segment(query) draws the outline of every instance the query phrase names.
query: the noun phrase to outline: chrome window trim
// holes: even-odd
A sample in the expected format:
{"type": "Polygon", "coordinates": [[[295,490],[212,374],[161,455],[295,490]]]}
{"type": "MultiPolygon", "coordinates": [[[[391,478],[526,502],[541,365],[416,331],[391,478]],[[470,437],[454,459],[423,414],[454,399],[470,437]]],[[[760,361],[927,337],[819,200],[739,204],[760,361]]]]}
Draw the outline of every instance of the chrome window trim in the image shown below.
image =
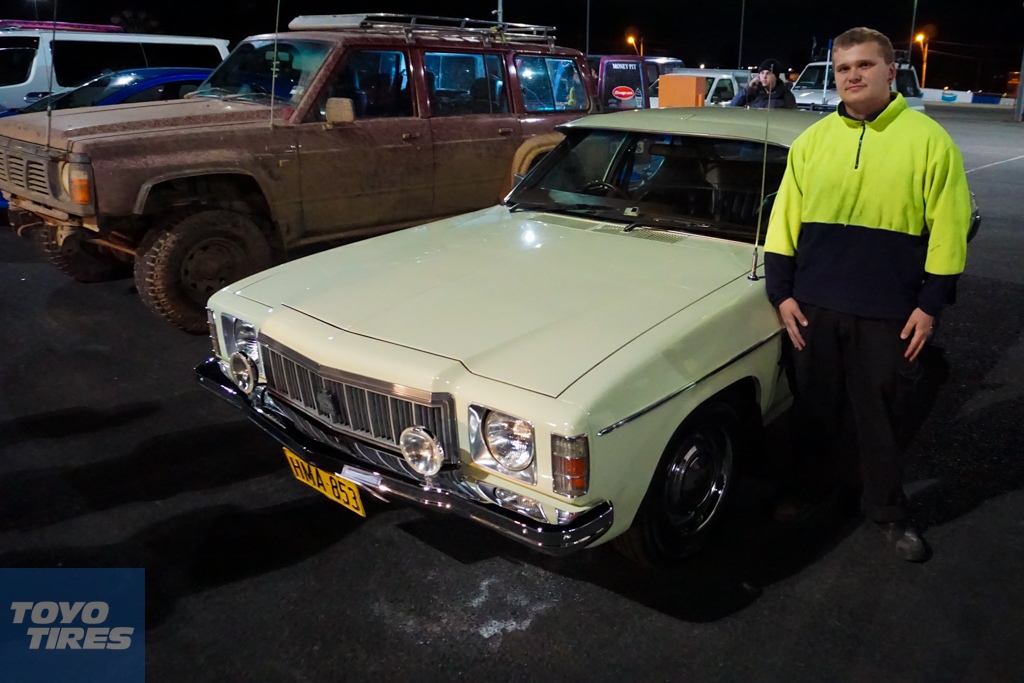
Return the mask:
{"type": "Polygon", "coordinates": [[[784,329],[780,329],[760,341],[702,377],[635,413],[597,432],[598,437],[606,435],[652,411],[717,374],[769,342],[782,333],[784,329]]]}

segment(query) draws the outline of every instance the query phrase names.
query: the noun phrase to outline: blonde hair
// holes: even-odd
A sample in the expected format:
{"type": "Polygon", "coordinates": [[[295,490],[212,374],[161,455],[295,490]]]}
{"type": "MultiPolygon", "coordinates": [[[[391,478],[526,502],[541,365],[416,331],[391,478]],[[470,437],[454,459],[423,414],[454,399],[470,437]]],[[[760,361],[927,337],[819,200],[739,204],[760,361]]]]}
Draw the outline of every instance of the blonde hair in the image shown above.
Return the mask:
{"type": "Polygon", "coordinates": [[[847,30],[834,39],[832,48],[833,56],[836,49],[847,49],[854,46],[870,42],[877,43],[882,57],[887,66],[895,61],[894,49],[889,38],[880,32],[866,27],[858,27],[847,30]]]}

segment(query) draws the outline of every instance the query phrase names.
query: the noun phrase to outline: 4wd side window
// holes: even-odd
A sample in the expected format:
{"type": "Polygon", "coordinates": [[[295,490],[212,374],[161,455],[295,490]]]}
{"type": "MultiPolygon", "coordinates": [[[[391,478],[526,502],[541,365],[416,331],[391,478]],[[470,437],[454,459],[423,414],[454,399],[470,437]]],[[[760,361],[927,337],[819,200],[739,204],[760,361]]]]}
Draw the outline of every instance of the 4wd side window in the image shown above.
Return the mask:
{"type": "Polygon", "coordinates": [[[509,109],[502,59],[496,55],[433,52],[425,54],[425,81],[432,117],[508,113],[509,109]]]}
{"type": "Polygon", "coordinates": [[[322,121],[326,119],[326,103],[329,98],[347,98],[352,100],[356,119],[396,117],[413,117],[412,94],[406,56],[403,52],[391,51],[361,50],[349,54],[339,69],[322,91],[316,107],[312,110],[310,121],[322,121]]]}
{"type": "Polygon", "coordinates": [[[517,56],[516,66],[525,107],[528,112],[547,111],[582,111],[588,108],[587,94],[574,60],[570,59],[547,57],[517,56]]]}

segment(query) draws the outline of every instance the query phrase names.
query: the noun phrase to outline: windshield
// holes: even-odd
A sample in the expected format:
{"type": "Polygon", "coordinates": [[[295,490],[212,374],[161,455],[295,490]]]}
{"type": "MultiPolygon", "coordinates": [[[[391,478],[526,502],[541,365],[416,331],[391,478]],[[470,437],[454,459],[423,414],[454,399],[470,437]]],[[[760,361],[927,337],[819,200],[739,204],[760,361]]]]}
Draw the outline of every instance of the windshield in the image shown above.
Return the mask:
{"type": "MultiPolygon", "coordinates": [[[[753,244],[761,200],[761,181],[765,150],[764,142],[604,130],[569,130],[566,139],[519,184],[506,203],[517,209],[581,213],[600,218],[718,237],[753,244]]],[[[786,166],[787,149],[769,145],[764,188],[766,199],[762,213],[762,241],[764,228],[786,166]]]]}
{"type": "Polygon", "coordinates": [[[43,98],[22,109],[23,113],[46,111],[48,102],[52,102],[51,109],[56,110],[93,106],[110,96],[123,89],[141,81],[143,77],[137,74],[111,74],[98,77],[74,89],[48,97],[43,98]]]}
{"type": "Polygon", "coordinates": [[[0,37],[0,86],[15,85],[23,83],[28,80],[38,44],[38,38],[10,37],[0,37]]]}
{"type": "Polygon", "coordinates": [[[804,70],[794,85],[794,88],[823,89],[824,85],[823,78],[827,67],[829,76],[828,89],[836,89],[836,84],[834,74],[834,70],[831,65],[809,65],[804,70]]]}
{"type": "Polygon", "coordinates": [[[195,92],[195,96],[220,97],[232,96],[242,98],[270,101],[271,86],[275,91],[276,98],[297,105],[331,50],[332,44],[317,41],[279,40],[277,47],[276,78],[274,57],[275,49],[274,40],[256,40],[242,43],[228,57],[195,92]]]}

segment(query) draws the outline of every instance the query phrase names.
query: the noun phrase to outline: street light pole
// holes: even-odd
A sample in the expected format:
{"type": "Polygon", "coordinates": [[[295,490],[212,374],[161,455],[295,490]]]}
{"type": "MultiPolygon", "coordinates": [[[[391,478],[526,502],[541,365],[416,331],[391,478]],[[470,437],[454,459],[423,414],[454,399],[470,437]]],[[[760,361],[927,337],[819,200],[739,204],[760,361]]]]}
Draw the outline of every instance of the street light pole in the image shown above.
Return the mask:
{"type": "Polygon", "coordinates": [[[745,15],[745,0],[742,0],[741,9],[741,18],[739,40],[738,63],[737,69],[743,69],[742,54],[742,49],[745,15]]]}
{"type": "Polygon", "coordinates": [[[590,23],[590,0],[587,0],[586,11],[586,29],[585,50],[585,54],[589,56],[589,45],[590,23]]]}
{"type": "MultiPolygon", "coordinates": [[[[1024,88],[1018,81],[1018,90],[1016,98],[1014,120],[1021,123],[1024,118],[1024,88]]],[[[1024,58],[1022,58],[1022,64],[1021,69],[1024,73],[1024,58]]],[[[1017,80],[1020,81],[1020,75],[1017,80]]]]}
{"type": "Polygon", "coordinates": [[[915,32],[916,16],[917,4],[917,0],[914,0],[912,18],[910,36],[911,38],[908,51],[908,59],[912,62],[912,48],[914,40],[915,32]]]}
{"type": "Polygon", "coordinates": [[[501,23],[503,22],[503,0],[498,0],[497,10],[496,13],[498,22],[501,23]]]}
{"type": "Polygon", "coordinates": [[[921,81],[921,87],[924,88],[926,83],[928,48],[928,41],[923,33],[916,36],[916,42],[920,42],[922,45],[923,59],[923,63],[921,81]]]}

